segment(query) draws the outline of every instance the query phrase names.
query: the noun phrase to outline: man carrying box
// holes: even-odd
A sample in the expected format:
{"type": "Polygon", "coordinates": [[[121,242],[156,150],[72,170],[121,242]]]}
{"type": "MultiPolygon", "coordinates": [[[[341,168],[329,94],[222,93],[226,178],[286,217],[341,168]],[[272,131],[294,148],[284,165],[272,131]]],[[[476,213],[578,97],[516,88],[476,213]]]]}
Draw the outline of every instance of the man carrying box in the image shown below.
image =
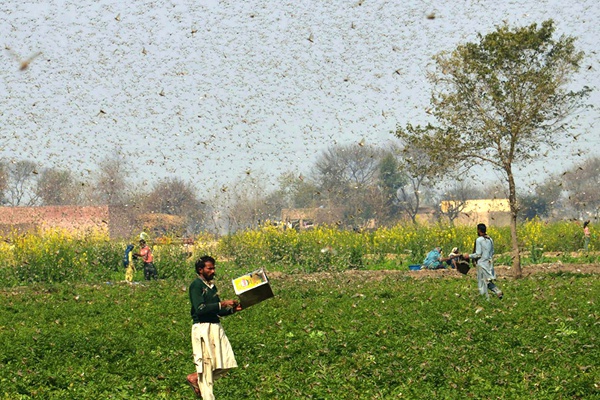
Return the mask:
{"type": "Polygon", "coordinates": [[[216,285],[212,282],[215,274],[215,259],[209,256],[203,256],[196,262],[195,267],[198,278],[191,283],[189,290],[189,294],[191,305],[191,315],[193,320],[192,333],[192,340],[193,356],[196,367],[196,372],[187,376],[187,381],[194,390],[197,396],[207,400],[215,399],[213,392],[213,381],[224,374],[228,369],[236,368],[237,364],[229,341],[220,322],[220,318],[242,310],[241,304],[234,300],[220,300],[216,285]]]}

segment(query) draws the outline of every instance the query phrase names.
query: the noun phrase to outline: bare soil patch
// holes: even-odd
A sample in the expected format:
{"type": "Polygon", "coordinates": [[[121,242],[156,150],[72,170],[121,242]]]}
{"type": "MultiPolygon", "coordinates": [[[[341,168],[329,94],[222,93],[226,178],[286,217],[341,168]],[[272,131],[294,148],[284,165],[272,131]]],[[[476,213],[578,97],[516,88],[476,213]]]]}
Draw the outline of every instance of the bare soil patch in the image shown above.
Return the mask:
{"type": "MultiPolygon", "coordinates": [[[[475,268],[472,268],[466,276],[455,270],[449,269],[408,271],[404,270],[348,270],[341,272],[320,272],[300,275],[296,274],[287,274],[275,271],[267,273],[271,279],[297,278],[301,276],[303,281],[317,281],[329,278],[338,278],[342,275],[350,279],[379,280],[389,277],[393,277],[406,276],[417,279],[430,278],[441,278],[454,279],[467,277],[476,278],[475,268]]],[[[558,273],[562,272],[588,274],[600,274],[600,264],[567,264],[559,262],[522,266],[522,276],[526,277],[531,275],[549,273],[558,273]]],[[[497,278],[502,279],[510,279],[515,277],[511,266],[495,266],[497,278]]]]}
{"type": "MultiPolygon", "coordinates": [[[[522,266],[522,276],[525,277],[532,275],[544,273],[552,273],[563,272],[589,274],[596,274],[600,273],[600,264],[567,264],[558,262],[556,263],[547,263],[522,266]]],[[[415,276],[430,277],[443,277],[464,276],[454,270],[420,270],[418,271],[409,271],[408,273],[415,276]]],[[[498,278],[510,278],[514,277],[514,272],[511,266],[495,266],[496,274],[498,278]]],[[[471,268],[468,274],[475,276],[475,268],[471,268]]]]}

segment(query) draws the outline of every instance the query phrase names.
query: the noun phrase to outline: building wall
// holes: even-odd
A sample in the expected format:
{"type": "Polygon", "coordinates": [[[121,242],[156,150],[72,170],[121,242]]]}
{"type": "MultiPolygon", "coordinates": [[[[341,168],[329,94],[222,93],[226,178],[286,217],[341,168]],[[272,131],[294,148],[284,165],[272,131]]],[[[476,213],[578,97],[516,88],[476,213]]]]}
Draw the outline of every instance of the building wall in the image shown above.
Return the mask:
{"type": "Polygon", "coordinates": [[[465,207],[462,211],[466,213],[475,212],[479,213],[500,212],[510,212],[510,207],[508,199],[479,199],[475,200],[466,200],[465,207]]]}
{"type": "Polygon", "coordinates": [[[510,225],[510,212],[495,211],[497,212],[480,212],[462,213],[455,219],[454,224],[457,225],[469,225],[474,226],[479,223],[483,223],[489,226],[498,226],[498,227],[510,225]]]}
{"type": "Polygon", "coordinates": [[[0,207],[0,234],[6,234],[12,231],[25,232],[40,229],[47,229],[56,228],[82,232],[88,230],[93,230],[106,233],[111,238],[121,238],[128,237],[134,230],[134,216],[124,207],[111,207],[106,206],[52,206],[30,207],[0,207]]]}
{"type": "MultiPolygon", "coordinates": [[[[478,199],[476,200],[467,200],[462,211],[454,221],[455,225],[475,225],[479,223],[483,223],[489,226],[506,226],[510,225],[510,209],[508,199],[478,199]]],[[[441,203],[441,209],[444,211],[448,209],[448,202],[445,201],[441,203]]]]}
{"type": "Polygon", "coordinates": [[[301,221],[310,220],[316,224],[333,224],[341,220],[343,216],[343,208],[297,208],[295,209],[282,209],[281,216],[281,221],[286,222],[297,220],[301,221]]]}

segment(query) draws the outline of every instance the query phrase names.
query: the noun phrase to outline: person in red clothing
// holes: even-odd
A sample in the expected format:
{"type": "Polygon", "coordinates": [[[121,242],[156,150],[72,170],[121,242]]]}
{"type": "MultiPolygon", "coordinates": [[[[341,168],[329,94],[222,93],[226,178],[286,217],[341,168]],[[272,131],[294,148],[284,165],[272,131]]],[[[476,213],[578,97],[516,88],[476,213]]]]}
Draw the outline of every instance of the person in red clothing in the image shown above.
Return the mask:
{"type": "Polygon", "coordinates": [[[583,225],[584,239],[584,251],[586,251],[587,252],[589,248],[590,238],[590,231],[589,227],[590,221],[588,220],[586,221],[585,221],[583,225]]]}
{"type": "Polygon", "coordinates": [[[144,276],[146,280],[154,279],[154,280],[158,279],[157,269],[154,265],[154,260],[151,248],[149,247],[144,239],[139,240],[140,246],[140,252],[134,255],[143,259],[144,265],[144,276]]]}

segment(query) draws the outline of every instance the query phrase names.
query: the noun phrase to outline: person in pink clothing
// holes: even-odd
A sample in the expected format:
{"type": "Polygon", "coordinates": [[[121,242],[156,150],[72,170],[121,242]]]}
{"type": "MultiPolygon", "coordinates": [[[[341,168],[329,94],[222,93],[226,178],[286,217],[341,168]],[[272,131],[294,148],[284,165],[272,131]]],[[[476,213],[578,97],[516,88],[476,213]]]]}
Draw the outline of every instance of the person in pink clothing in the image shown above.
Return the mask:
{"type": "Polygon", "coordinates": [[[139,240],[140,245],[140,249],[139,253],[135,254],[136,257],[142,258],[144,265],[144,274],[145,280],[158,279],[158,274],[153,262],[154,261],[152,251],[150,247],[149,247],[144,239],[139,240]]]}
{"type": "Polygon", "coordinates": [[[589,221],[585,221],[583,225],[584,239],[584,251],[588,252],[588,249],[590,241],[590,232],[589,225],[590,221],[588,220],[589,221]]]}

